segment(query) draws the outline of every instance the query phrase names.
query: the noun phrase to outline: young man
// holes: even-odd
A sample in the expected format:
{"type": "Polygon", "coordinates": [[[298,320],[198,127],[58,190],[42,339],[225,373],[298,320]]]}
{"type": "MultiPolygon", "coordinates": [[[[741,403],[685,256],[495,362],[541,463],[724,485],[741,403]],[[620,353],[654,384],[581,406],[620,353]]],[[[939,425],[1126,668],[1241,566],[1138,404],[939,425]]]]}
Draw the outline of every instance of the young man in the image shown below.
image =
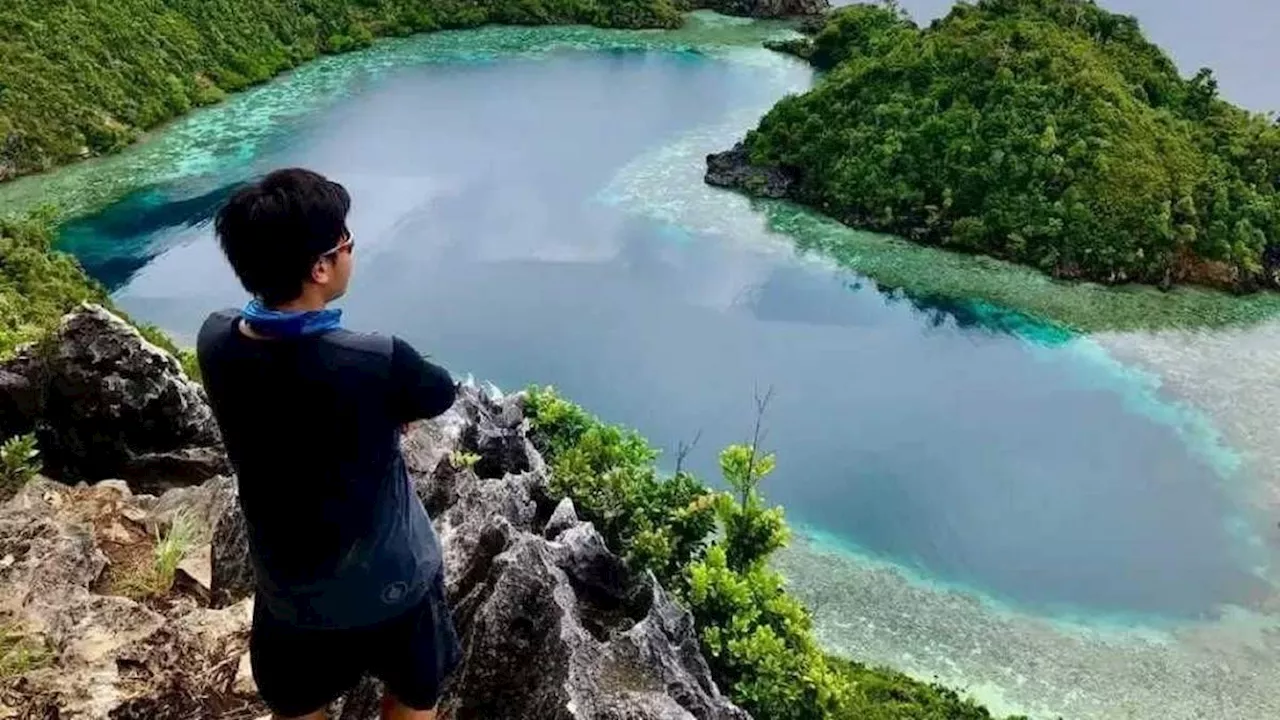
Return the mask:
{"type": "Polygon", "coordinates": [[[306,169],[279,170],[237,192],[216,217],[216,231],[225,255],[252,299],[244,310],[213,313],[199,333],[198,352],[205,385],[239,482],[239,499],[246,518],[257,588],[250,648],[253,672],[261,696],[278,718],[324,719],[324,708],[368,672],[384,681],[383,717],[393,720],[432,720],[441,682],[459,661],[459,645],[444,596],[441,551],[426,513],[413,491],[398,445],[404,424],[442,414],[454,403],[456,387],[446,371],[425,361],[411,346],[397,338],[342,330],[339,311],[326,306],[345,293],[353,269],[355,242],[345,223],[351,201],[344,187],[306,169]]]}

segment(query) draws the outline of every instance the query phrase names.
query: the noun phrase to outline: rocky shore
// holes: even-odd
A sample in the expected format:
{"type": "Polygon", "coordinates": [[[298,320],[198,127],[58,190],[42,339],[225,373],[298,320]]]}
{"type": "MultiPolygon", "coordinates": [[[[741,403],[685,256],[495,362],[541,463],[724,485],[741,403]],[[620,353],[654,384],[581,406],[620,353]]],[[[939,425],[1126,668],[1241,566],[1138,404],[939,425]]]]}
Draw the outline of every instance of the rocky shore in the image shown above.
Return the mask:
{"type": "MultiPolygon", "coordinates": [[[[0,367],[0,421],[5,429],[27,427],[48,443],[52,473],[77,485],[37,476],[0,507],[0,660],[0,718],[98,719],[257,718],[267,713],[255,696],[247,645],[252,606],[252,574],[234,477],[210,473],[227,462],[212,437],[202,390],[183,376],[176,362],[101,308],[87,306],[66,318],[54,338],[0,367]],[[174,562],[170,577],[156,571],[162,557],[174,562]],[[74,430],[59,423],[78,417],[74,430]]],[[[441,700],[442,718],[655,719],[746,720],[748,715],[719,694],[701,653],[692,619],[651,576],[632,573],[589,523],[579,521],[571,502],[551,496],[545,463],[528,439],[521,396],[497,397],[466,387],[455,407],[439,419],[417,424],[403,437],[406,459],[415,488],[433,516],[444,549],[448,592],[466,655],[441,700]]],[[[332,709],[334,717],[359,720],[377,717],[377,683],[369,678],[332,709]]]]}
{"type": "Polygon", "coordinates": [[[740,142],[727,151],[707,155],[705,181],[708,185],[741,190],[753,196],[777,199],[787,198],[795,181],[792,175],[780,169],[759,167],[750,162],[749,154],[744,143],[740,142]]]}

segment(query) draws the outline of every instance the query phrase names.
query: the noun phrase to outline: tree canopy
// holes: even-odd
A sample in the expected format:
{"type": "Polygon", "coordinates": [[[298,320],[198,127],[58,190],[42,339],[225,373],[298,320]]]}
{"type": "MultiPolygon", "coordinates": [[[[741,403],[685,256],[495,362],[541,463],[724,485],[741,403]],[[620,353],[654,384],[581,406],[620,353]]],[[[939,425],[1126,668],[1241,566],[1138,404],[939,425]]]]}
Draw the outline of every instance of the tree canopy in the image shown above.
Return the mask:
{"type": "Polygon", "coordinates": [[[1280,128],[1272,118],[1249,113],[1221,99],[1209,69],[1183,79],[1166,53],[1145,39],[1135,18],[1107,12],[1089,0],[982,0],[960,5],[927,28],[917,27],[895,3],[855,5],[836,11],[800,53],[827,72],[811,92],[781,100],[745,139],[752,165],[784,169],[794,180],[790,195],[850,225],[895,233],[919,242],[990,255],[1036,267],[1053,276],[1115,283],[1135,281],[1169,286],[1183,281],[1245,289],[1276,286],[1280,270],[1280,128]]]}

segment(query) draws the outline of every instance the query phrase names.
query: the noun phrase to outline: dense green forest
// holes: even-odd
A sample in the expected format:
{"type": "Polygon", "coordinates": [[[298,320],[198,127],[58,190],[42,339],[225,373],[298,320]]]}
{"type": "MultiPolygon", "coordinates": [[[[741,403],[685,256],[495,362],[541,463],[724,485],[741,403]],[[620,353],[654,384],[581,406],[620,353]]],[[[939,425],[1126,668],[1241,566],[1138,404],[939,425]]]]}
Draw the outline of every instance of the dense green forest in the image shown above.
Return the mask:
{"type": "Polygon", "coordinates": [[[744,140],[750,167],[782,172],[790,183],[787,195],[853,226],[896,233],[914,241],[1002,258],[1032,266],[1056,277],[1170,285],[1189,282],[1247,290],[1280,285],[1280,128],[1272,118],[1251,114],[1222,100],[1210,70],[1183,79],[1168,56],[1144,38],[1135,18],[1109,13],[1088,0],[984,0],[959,6],[927,28],[919,28],[893,3],[853,6],[836,11],[812,40],[784,46],[827,71],[811,92],[781,100],[744,140]]]}
{"type": "Polygon", "coordinates": [[[983,720],[992,717],[986,709],[939,685],[921,682],[889,669],[875,668],[824,653],[815,640],[809,613],[786,589],[782,577],[768,565],[769,556],[788,542],[789,533],[781,508],[766,505],[759,487],[775,467],[776,457],[761,451],[757,441],[729,447],[719,457],[727,492],[712,492],[686,471],[662,476],[655,465],[658,454],[639,434],[602,423],[549,389],[533,389],[525,403],[535,442],[551,464],[553,491],[573,499],[580,516],[593,522],[610,547],[623,554],[634,569],[651,571],[692,610],[712,672],[723,691],[755,717],[764,720],[983,720]]]}
{"type": "Polygon", "coordinates": [[[53,232],[47,218],[37,215],[23,220],[0,218],[0,359],[10,355],[17,345],[36,340],[53,327],[61,316],[83,301],[106,302],[106,293],[102,288],[87,278],[74,258],[52,250],[53,232]]]}
{"type": "Polygon", "coordinates": [[[682,19],[672,0],[119,0],[71,3],[64,0],[9,0],[0,13],[0,181],[83,157],[113,152],[160,123],[320,55],[367,46],[375,37],[494,23],[519,24],[579,23],[613,27],[675,27],[682,19]]]}
{"type": "MultiPolygon", "coordinates": [[[[86,275],[77,260],[70,255],[52,249],[55,235],[52,208],[47,208],[26,218],[0,217],[0,360],[9,358],[20,345],[38,341],[54,329],[61,317],[84,301],[98,303],[129,319],[123,312],[113,306],[104,288],[86,275]]],[[[193,351],[177,347],[159,328],[131,321],[148,340],[178,357],[189,376],[199,379],[198,366],[193,351]]]]}

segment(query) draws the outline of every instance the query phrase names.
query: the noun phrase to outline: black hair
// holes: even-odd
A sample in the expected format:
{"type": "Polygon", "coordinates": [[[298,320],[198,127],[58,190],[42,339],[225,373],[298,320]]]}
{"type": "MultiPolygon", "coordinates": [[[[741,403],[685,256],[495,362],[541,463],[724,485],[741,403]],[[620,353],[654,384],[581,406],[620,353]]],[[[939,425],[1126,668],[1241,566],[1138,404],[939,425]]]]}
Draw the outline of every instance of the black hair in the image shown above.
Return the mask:
{"type": "Polygon", "coordinates": [[[347,235],[346,218],[350,209],[350,196],[343,186],[309,170],[291,168],[278,170],[238,190],[217,214],[215,228],[223,251],[244,288],[270,306],[286,303],[299,297],[317,259],[337,246],[347,235]]]}

